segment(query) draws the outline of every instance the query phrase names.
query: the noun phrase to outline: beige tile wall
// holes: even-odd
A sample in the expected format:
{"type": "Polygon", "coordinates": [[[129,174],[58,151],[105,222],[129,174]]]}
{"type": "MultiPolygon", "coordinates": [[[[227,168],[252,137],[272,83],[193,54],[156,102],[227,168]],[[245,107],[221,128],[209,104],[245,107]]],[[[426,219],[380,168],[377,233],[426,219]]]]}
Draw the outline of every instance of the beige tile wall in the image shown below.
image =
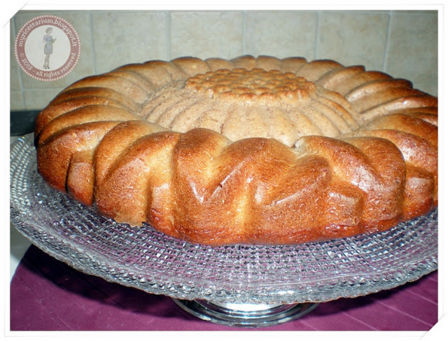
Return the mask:
{"type": "Polygon", "coordinates": [[[41,109],[63,88],[76,80],[88,75],[106,72],[122,64],[157,59],[168,60],[182,56],[213,57],[232,58],[243,54],[260,55],[271,55],[279,57],[303,56],[310,60],[327,58],[336,60],[346,65],[359,64],[365,65],[368,69],[384,71],[394,76],[412,80],[415,87],[437,96],[437,32],[437,11],[195,11],[20,11],[11,20],[11,110],[41,109]],[[14,56],[13,45],[16,34],[25,22],[36,16],[49,14],[59,16],[71,23],[78,32],[81,42],[81,56],[75,69],[66,77],[52,82],[41,82],[26,75],[18,66],[14,56]]]}

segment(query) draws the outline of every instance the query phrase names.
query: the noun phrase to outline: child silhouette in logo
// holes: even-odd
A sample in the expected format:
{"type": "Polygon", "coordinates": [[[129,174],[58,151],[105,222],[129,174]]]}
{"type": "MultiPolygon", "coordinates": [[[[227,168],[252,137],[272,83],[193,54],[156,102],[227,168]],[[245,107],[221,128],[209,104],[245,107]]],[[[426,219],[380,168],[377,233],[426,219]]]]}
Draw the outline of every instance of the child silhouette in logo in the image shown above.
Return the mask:
{"type": "Polygon", "coordinates": [[[45,43],[44,48],[44,52],[45,56],[43,68],[46,69],[50,69],[49,63],[50,59],[50,56],[53,52],[53,45],[56,40],[51,34],[53,30],[52,27],[48,27],[45,31],[46,34],[45,34],[43,38],[43,42],[45,43]]]}

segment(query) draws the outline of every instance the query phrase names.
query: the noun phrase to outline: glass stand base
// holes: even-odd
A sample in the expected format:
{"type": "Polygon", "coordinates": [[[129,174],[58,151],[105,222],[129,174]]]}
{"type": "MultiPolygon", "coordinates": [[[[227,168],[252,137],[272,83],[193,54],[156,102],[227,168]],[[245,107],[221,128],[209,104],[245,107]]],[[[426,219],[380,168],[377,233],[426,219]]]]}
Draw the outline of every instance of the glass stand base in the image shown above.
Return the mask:
{"type": "Polygon", "coordinates": [[[223,303],[217,303],[201,300],[185,300],[173,299],[174,302],[184,310],[200,319],[215,323],[233,326],[256,327],[271,326],[287,322],[301,317],[312,311],[318,305],[313,303],[293,304],[270,305],[266,304],[245,304],[223,303]]]}

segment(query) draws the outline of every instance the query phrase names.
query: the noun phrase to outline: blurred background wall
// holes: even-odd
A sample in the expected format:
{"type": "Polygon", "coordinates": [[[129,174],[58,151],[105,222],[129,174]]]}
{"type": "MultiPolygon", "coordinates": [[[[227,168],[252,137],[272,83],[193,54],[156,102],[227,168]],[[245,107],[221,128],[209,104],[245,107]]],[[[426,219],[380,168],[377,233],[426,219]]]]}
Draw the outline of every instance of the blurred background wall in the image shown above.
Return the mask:
{"type": "Polygon", "coordinates": [[[334,59],[345,65],[364,64],[368,70],[380,70],[398,78],[410,79],[416,88],[437,96],[438,26],[437,11],[19,11],[11,20],[11,110],[40,110],[64,87],[85,76],[106,72],[120,65],[154,59],[169,60],[182,56],[233,58],[242,55],[270,55],[278,57],[302,56],[308,59],[334,59]],[[14,44],[16,34],[27,21],[39,15],[53,15],[61,17],[71,23],[79,35],[81,43],[81,54],[78,64],[70,74],[57,81],[45,82],[34,79],[23,72],[15,61],[14,44]]]}

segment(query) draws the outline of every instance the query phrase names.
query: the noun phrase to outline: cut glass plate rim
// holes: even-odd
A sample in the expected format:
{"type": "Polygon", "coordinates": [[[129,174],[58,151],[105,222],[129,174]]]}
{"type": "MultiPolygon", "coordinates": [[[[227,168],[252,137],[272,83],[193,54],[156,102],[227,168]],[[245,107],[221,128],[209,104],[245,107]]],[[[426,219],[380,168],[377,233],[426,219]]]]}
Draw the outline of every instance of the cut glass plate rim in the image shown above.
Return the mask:
{"type": "Polygon", "coordinates": [[[222,303],[249,303],[282,304],[329,301],[343,297],[355,297],[393,288],[418,279],[437,269],[437,247],[438,209],[433,210],[428,214],[400,224],[385,232],[320,242],[315,242],[296,245],[233,245],[217,247],[195,244],[169,237],[147,225],[137,228],[115,222],[96,213],[94,208],[84,206],[67,195],[50,188],[37,172],[36,157],[32,134],[20,138],[11,145],[10,168],[10,189],[11,223],[34,245],[59,260],[82,272],[100,277],[108,281],[139,289],[152,294],[166,295],[178,299],[199,299],[222,303]]]}

